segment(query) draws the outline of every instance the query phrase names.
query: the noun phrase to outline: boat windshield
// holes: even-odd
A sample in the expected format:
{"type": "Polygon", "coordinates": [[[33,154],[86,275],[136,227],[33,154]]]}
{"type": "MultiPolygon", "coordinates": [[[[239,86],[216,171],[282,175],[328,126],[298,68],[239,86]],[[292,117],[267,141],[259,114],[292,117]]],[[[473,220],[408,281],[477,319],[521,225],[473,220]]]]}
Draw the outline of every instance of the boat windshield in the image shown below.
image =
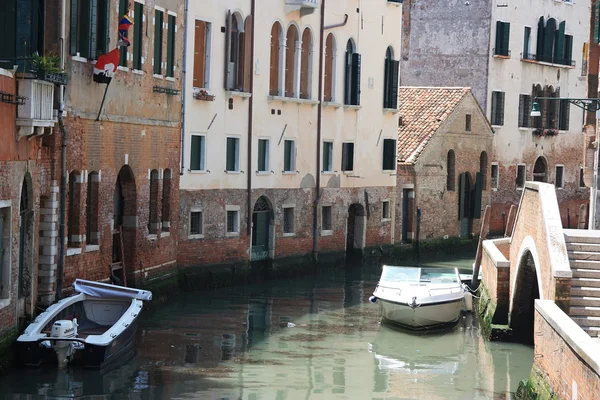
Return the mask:
{"type": "Polygon", "coordinates": [[[443,283],[458,283],[457,275],[454,269],[442,268],[422,268],[420,276],[420,282],[443,283]]]}
{"type": "Polygon", "coordinates": [[[381,280],[393,282],[418,282],[419,278],[419,268],[403,267],[388,266],[384,266],[381,278],[381,280]]]}

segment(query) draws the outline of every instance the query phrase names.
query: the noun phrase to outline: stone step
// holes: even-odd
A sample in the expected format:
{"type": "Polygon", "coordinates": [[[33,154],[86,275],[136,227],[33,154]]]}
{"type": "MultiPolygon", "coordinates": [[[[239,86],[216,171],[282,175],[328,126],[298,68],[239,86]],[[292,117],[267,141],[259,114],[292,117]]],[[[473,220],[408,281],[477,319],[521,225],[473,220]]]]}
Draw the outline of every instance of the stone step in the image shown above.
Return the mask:
{"type": "Polygon", "coordinates": [[[571,296],[593,297],[596,297],[600,299],[600,288],[598,287],[588,287],[572,286],[571,289],[571,296]]]}
{"type": "Polygon", "coordinates": [[[600,317],[600,307],[586,306],[577,306],[573,307],[570,307],[569,314],[572,318],[578,317],[581,316],[587,316],[600,317]]]}
{"type": "Polygon", "coordinates": [[[595,327],[585,326],[581,328],[592,337],[596,338],[599,337],[600,337],[600,329],[599,327],[595,327]]]}
{"type": "Polygon", "coordinates": [[[589,278],[600,279],[600,270],[588,269],[572,269],[572,274],[573,278],[589,278]]]}
{"type": "Polygon", "coordinates": [[[600,261],[600,252],[586,251],[568,251],[568,255],[570,260],[575,260],[588,261],[586,260],[595,261],[600,261]]]}
{"type": "Polygon", "coordinates": [[[573,291],[572,289],[571,294],[572,294],[570,302],[570,306],[572,307],[576,306],[585,307],[600,307],[600,297],[595,297],[579,296],[573,295],[573,291]]]}
{"type": "Polygon", "coordinates": [[[600,244],[590,243],[570,242],[566,242],[566,246],[568,251],[573,251],[594,252],[600,252],[600,244]]]}
{"type": "Polygon", "coordinates": [[[596,327],[600,328],[600,317],[588,316],[583,316],[581,317],[572,317],[572,320],[577,323],[580,327],[596,327]]]}
{"type": "Polygon", "coordinates": [[[588,278],[576,277],[578,278],[573,277],[571,283],[572,287],[587,287],[600,288],[600,279],[596,278],[588,278]]]}
{"type": "Polygon", "coordinates": [[[600,261],[582,260],[570,260],[570,265],[571,269],[581,269],[596,270],[600,270],[600,261]]]}
{"type": "Polygon", "coordinates": [[[600,230],[594,230],[564,229],[563,231],[566,242],[575,243],[573,242],[582,243],[600,243],[600,230]]]}

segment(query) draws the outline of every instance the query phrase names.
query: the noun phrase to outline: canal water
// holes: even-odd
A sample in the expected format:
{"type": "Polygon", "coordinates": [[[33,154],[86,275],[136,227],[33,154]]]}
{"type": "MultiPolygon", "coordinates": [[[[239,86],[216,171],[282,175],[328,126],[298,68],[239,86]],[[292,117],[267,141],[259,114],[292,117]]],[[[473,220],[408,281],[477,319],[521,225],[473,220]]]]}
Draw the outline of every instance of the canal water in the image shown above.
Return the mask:
{"type": "MultiPolygon", "coordinates": [[[[435,332],[413,333],[379,324],[378,306],[368,302],[381,271],[378,266],[345,265],[307,277],[271,281],[261,284],[184,294],[147,310],[140,324],[138,354],[122,366],[107,373],[75,368],[59,372],[55,368],[19,369],[0,379],[0,397],[13,399],[62,398],[107,398],[157,399],[168,398],[238,400],[347,399],[512,399],[520,380],[528,377],[533,362],[533,349],[524,345],[483,341],[477,321],[472,314],[465,314],[454,327],[435,332]]],[[[435,261],[432,265],[468,267],[473,259],[435,261]]]]}

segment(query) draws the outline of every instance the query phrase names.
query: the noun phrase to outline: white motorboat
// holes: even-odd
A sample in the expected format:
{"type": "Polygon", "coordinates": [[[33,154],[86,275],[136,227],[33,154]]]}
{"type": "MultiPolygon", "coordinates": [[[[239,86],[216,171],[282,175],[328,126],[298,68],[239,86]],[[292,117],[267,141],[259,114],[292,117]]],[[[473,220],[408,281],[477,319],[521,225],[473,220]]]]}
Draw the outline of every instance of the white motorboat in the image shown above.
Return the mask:
{"type": "Polygon", "coordinates": [[[149,291],[78,279],[72,284],[77,294],[66,298],[52,305],[34,320],[17,339],[20,361],[27,366],[38,366],[44,363],[57,363],[60,367],[72,362],[78,362],[87,367],[103,368],[125,360],[126,355],[132,353],[138,317],[143,307],[143,301],[150,301],[153,294],[149,291]]]}
{"type": "Polygon", "coordinates": [[[414,329],[425,329],[453,323],[459,319],[465,295],[458,270],[454,268],[428,268],[393,266],[384,265],[380,280],[370,300],[380,304],[383,320],[414,329]]]}

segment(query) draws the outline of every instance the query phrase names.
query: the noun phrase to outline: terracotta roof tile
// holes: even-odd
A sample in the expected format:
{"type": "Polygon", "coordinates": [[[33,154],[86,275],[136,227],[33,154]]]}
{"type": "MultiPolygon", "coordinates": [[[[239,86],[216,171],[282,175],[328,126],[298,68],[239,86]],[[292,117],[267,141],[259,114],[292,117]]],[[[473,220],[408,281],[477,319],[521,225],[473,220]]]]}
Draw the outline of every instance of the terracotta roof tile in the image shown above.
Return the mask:
{"type": "Polygon", "coordinates": [[[460,102],[472,89],[467,88],[399,87],[399,116],[403,119],[398,131],[398,163],[405,163],[414,164],[425,147],[441,124],[453,111],[460,102]]]}

